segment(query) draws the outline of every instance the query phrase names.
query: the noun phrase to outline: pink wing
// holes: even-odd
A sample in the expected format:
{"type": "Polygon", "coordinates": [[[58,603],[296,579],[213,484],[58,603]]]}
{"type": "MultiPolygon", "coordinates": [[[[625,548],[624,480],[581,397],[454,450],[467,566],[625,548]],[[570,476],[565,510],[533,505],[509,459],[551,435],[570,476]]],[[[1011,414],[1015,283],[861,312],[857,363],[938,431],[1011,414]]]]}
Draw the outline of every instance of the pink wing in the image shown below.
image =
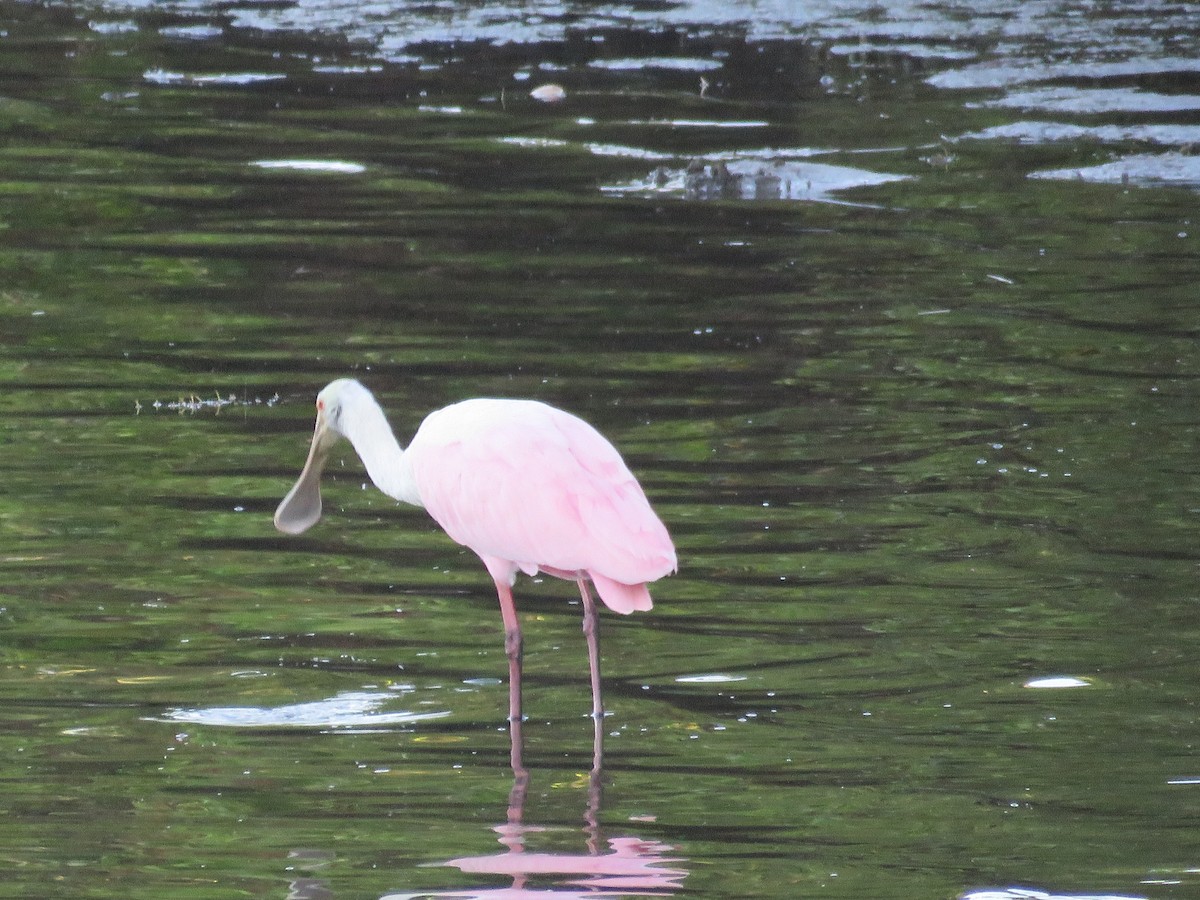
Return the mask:
{"type": "Polygon", "coordinates": [[[579,418],[536,401],[468,400],[431,414],[422,425],[407,451],[423,505],[451,538],[480,555],[506,561],[526,571],[588,572],[607,604],[611,596],[622,607],[649,608],[645,589],[620,591],[623,586],[639,586],[676,570],[676,555],[668,533],[615,448],[591,426],[579,418]]]}

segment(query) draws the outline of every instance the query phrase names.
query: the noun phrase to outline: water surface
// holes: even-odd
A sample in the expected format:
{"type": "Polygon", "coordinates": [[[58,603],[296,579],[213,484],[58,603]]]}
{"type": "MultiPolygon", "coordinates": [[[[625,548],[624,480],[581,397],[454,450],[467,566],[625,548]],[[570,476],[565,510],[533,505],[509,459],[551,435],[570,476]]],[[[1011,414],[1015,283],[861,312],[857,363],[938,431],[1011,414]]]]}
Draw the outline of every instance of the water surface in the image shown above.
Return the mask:
{"type": "Polygon", "coordinates": [[[1196,4],[1075,9],[1068,4],[905,5],[681,4],[665,6],[117,3],[39,5],[0,3],[0,307],[4,388],[0,569],[4,895],[13,897],[478,896],[504,888],[722,897],[1192,896],[1199,864],[1195,689],[1198,517],[1196,130],[1196,4]],[[526,636],[525,785],[510,770],[503,631],[486,571],[423,516],[376,493],[347,446],[326,480],[327,518],[300,539],[275,533],[270,515],[304,462],[315,391],[346,374],[370,384],[405,439],[430,409],[473,395],[534,396],[584,415],[621,447],[677,541],[681,572],[656,586],[652,614],[601,618],[606,697],[604,769],[594,774],[586,657],[573,587],[553,579],[516,585],[526,636]],[[563,86],[559,103],[529,97],[543,83],[563,86]]]}

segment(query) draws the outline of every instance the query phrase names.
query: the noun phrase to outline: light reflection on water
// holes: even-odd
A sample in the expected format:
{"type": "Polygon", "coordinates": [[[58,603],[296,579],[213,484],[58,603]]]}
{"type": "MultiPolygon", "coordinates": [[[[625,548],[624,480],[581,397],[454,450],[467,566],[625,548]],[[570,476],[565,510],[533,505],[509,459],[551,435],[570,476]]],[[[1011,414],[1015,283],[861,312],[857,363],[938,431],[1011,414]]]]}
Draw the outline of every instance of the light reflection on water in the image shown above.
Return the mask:
{"type": "Polygon", "coordinates": [[[344,692],[330,699],[270,707],[252,707],[248,706],[175,709],[167,711],[163,718],[168,721],[220,727],[259,728],[294,727],[298,728],[343,729],[381,728],[397,725],[407,725],[444,718],[452,714],[448,711],[425,712],[387,711],[382,708],[395,702],[398,693],[403,694],[404,686],[391,686],[388,692],[370,692],[362,691],[344,692]]]}
{"type": "Polygon", "coordinates": [[[1050,87],[1014,93],[980,104],[987,107],[1009,107],[1071,113],[1112,113],[1116,112],[1139,113],[1181,112],[1200,109],[1200,96],[1167,94],[1129,88],[1073,88],[1050,87]]]}
{"type": "Polygon", "coordinates": [[[674,169],[660,165],[645,178],[621,184],[601,186],[603,192],[614,194],[660,195],[709,200],[799,200],[833,202],[839,192],[902,180],[909,177],[816,163],[786,161],[782,159],[718,161],[710,164],[696,158],[684,168],[674,169]]]}
{"type": "MultiPolygon", "coordinates": [[[[1030,178],[1075,180],[1107,184],[1166,185],[1200,188],[1200,157],[1169,152],[1153,154],[1130,154],[1113,161],[1093,166],[1084,166],[1049,170],[1030,173],[1030,178]]],[[[1200,139],[1200,126],[1193,131],[1200,139]]]]}

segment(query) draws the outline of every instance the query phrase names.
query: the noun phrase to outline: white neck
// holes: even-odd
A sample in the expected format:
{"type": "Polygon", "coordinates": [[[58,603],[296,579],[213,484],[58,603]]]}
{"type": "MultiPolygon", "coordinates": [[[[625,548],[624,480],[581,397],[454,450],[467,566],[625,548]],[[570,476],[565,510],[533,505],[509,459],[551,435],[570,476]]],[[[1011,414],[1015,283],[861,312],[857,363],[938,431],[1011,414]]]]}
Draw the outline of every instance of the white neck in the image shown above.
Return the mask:
{"type": "Polygon", "coordinates": [[[395,499],[415,505],[422,506],[409,463],[382,410],[372,396],[365,392],[343,407],[338,428],[351,443],[362,461],[371,480],[380,491],[395,499]]]}

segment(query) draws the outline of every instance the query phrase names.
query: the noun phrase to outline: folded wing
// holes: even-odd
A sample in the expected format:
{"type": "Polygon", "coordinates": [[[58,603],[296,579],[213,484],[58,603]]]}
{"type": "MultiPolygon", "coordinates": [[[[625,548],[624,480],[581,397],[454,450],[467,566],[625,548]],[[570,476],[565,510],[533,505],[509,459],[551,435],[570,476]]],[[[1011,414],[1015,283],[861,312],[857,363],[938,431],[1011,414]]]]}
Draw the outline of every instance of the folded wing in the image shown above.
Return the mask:
{"type": "Polygon", "coordinates": [[[618,452],[603,436],[581,419],[536,401],[471,400],[442,409],[426,418],[407,451],[423,505],[451,538],[485,557],[512,562],[514,569],[588,573],[605,603],[621,613],[650,607],[644,584],[676,570],[676,556],[669,535],[618,452]]]}

